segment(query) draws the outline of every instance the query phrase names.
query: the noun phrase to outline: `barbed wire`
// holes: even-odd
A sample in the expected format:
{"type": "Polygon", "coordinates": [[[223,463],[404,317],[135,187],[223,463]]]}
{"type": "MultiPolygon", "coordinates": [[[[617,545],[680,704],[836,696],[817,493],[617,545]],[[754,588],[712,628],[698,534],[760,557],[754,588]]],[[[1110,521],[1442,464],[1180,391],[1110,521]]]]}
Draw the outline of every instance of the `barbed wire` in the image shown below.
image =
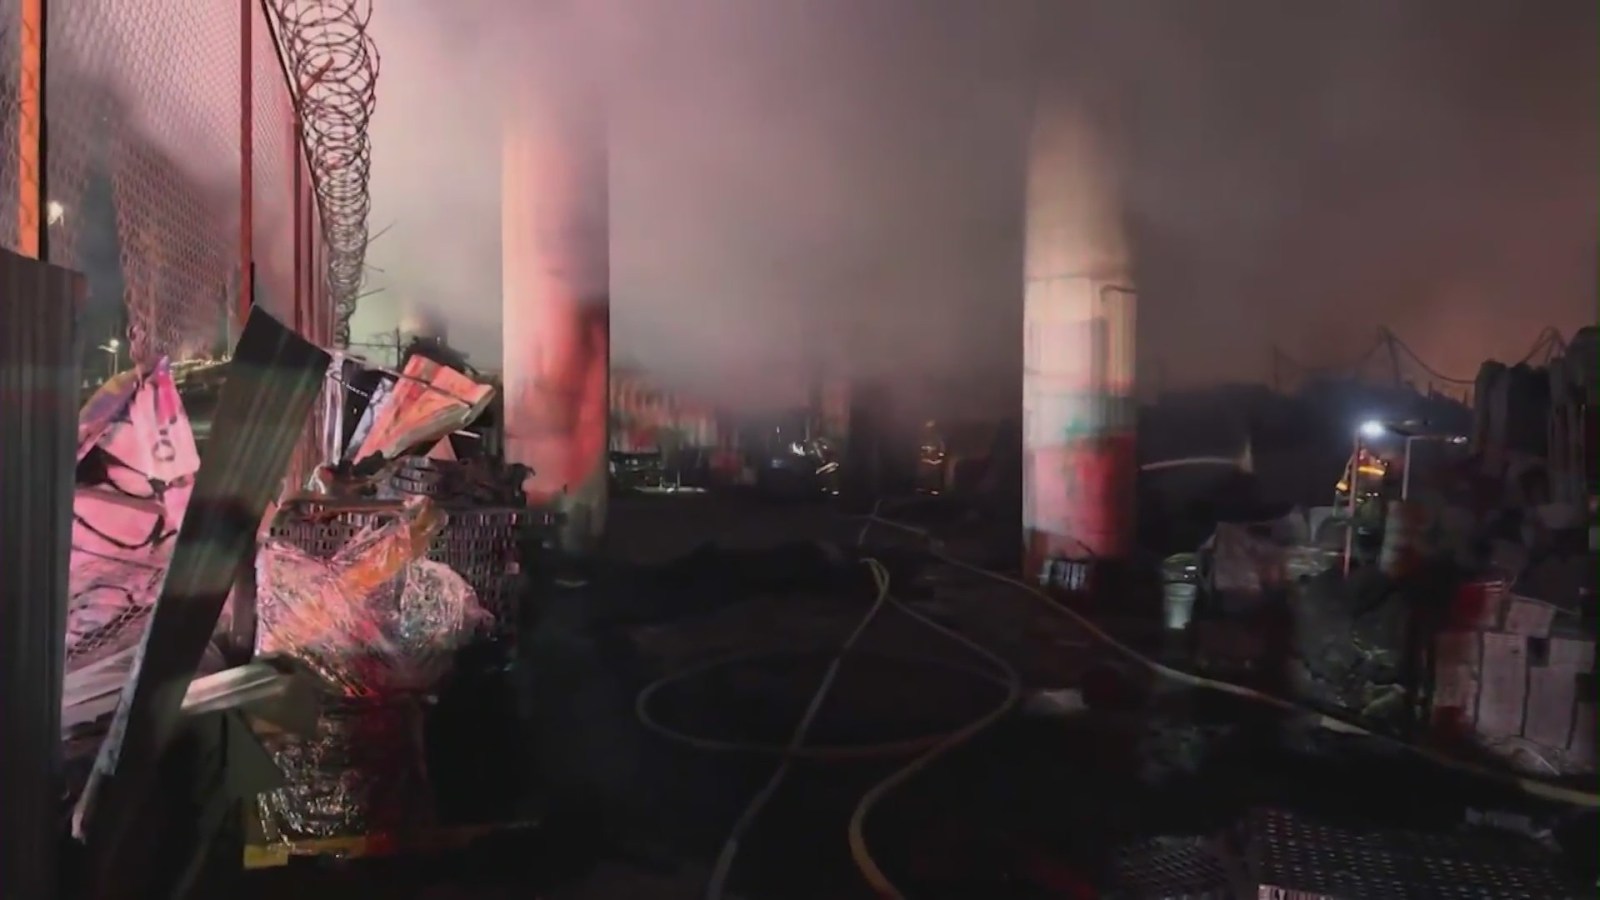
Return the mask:
{"type": "Polygon", "coordinates": [[[378,49],[367,31],[373,11],[371,0],[265,0],[273,14],[292,79],[323,228],[322,239],[327,252],[326,286],[335,312],[334,343],[342,348],[350,342],[350,322],[366,275],[365,256],[369,244],[368,221],[371,205],[369,186],[371,151],[369,124],[376,107],[376,87],[380,65],[378,49]]]}

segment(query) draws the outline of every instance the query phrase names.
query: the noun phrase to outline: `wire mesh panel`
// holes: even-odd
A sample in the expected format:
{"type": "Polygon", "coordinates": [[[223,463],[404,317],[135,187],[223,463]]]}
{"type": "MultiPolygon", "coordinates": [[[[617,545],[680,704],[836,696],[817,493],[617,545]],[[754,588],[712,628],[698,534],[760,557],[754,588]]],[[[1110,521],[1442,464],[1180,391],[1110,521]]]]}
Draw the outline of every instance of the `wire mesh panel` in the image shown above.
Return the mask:
{"type": "Polygon", "coordinates": [[[285,323],[295,327],[295,168],[297,161],[294,126],[295,113],[277,43],[264,7],[255,3],[251,30],[252,48],[252,139],[253,197],[252,255],[256,273],[254,301],[285,323]]]}
{"type": "Polygon", "coordinates": [[[180,359],[207,355],[225,347],[230,302],[238,288],[240,192],[240,28],[238,5],[224,0],[51,0],[47,26],[48,183],[62,214],[51,234],[51,260],[85,272],[90,283],[89,342],[116,337],[125,318],[132,359],[143,361],[164,354],[180,359]]]}

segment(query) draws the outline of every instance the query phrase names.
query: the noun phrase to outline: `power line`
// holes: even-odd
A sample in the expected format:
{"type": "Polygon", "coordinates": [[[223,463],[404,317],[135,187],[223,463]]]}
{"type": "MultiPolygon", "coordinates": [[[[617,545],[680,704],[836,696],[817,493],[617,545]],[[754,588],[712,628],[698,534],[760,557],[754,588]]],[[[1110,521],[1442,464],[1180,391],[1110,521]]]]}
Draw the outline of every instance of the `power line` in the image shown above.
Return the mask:
{"type": "MultiPolygon", "coordinates": [[[[1341,375],[1348,377],[1359,374],[1375,356],[1387,350],[1391,365],[1390,380],[1396,383],[1404,382],[1399,366],[1402,358],[1410,360],[1433,381],[1459,387],[1470,387],[1476,383],[1476,378],[1463,378],[1444,374],[1421,358],[1407,343],[1386,326],[1377,330],[1373,343],[1350,363],[1313,365],[1300,362],[1275,344],[1272,349],[1273,383],[1278,385],[1282,366],[1288,365],[1298,376],[1341,375]]],[[[1539,332],[1529,350],[1515,365],[1543,365],[1565,350],[1565,341],[1557,328],[1547,327],[1539,332]]]]}

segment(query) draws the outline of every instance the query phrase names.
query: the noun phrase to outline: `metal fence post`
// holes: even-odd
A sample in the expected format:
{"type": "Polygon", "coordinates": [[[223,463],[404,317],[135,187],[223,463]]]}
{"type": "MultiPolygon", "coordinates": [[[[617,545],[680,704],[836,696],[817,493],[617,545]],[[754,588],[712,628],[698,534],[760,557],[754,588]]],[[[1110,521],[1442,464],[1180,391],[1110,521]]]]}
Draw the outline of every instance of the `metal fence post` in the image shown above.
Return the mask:
{"type": "Polygon", "coordinates": [[[308,334],[308,315],[309,293],[306,289],[305,271],[306,267],[305,251],[306,247],[307,213],[305,206],[302,132],[297,109],[296,120],[291,129],[294,150],[292,179],[293,199],[293,283],[294,329],[302,335],[308,334]]]}
{"type": "Polygon", "coordinates": [[[240,218],[240,258],[241,288],[238,301],[237,317],[241,331],[248,318],[254,299],[253,270],[253,150],[254,124],[253,43],[255,0],[240,0],[240,218]]]}
{"type": "Polygon", "coordinates": [[[18,46],[19,60],[17,110],[18,169],[17,174],[18,252],[24,256],[44,260],[48,259],[48,235],[50,212],[47,189],[46,146],[46,78],[47,0],[21,0],[19,13],[18,46]]]}

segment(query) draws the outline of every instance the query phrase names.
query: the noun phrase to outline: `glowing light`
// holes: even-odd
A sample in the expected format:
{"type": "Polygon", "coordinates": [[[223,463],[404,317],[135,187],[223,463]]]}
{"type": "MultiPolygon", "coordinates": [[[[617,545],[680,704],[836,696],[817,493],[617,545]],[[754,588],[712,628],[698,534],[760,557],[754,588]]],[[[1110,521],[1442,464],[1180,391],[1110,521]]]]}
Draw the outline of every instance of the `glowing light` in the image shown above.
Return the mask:
{"type": "Polygon", "coordinates": [[[1363,438],[1374,439],[1381,437],[1387,433],[1387,428],[1384,423],[1378,420],[1368,420],[1359,425],[1359,433],[1363,438]]]}
{"type": "Polygon", "coordinates": [[[60,224],[64,219],[66,211],[64,205],[57,201],[49,201],[46,206],[47,224],[52,225],[60,224]]]}

